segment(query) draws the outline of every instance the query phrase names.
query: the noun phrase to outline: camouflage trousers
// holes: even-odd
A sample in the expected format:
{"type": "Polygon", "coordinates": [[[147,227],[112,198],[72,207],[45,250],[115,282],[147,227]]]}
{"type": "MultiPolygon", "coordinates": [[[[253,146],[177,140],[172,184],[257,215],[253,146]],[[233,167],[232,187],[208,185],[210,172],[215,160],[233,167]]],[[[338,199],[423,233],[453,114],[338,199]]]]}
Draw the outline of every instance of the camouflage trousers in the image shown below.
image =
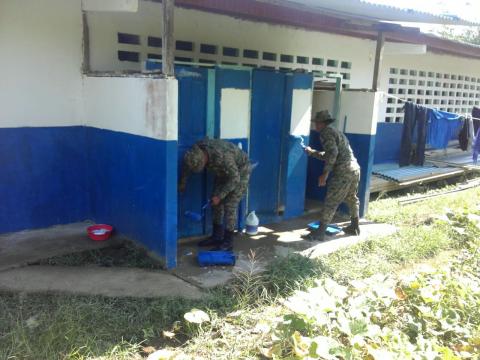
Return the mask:
{"type": "MultiPolygon", "coordinates": [[[[246,192],[248,187],[250,176],[250,168],[240,173],[240,181],[233,191],[228,194],[221,202],[218,206],[212,206],[213,218],[213,224],[218,225],[224,225],[226,231],[234,231],[236,227],[238,215],[238,208],[239,204],[246,192]]],[[[223,179],[215,179],[215,187],[221,184],[223,179]]]]}
{"type": "Polygon", "coordinates": [[[360,169],[356,170],[352,170],[341,172],[332,172],[328,181],[326,197],[320,214],[319,221],[324,224],[327,224],[331,222],[339,205],[344,202],[348,205],[351,218],[352,217],[359,217],[359,201],[357,194],[360,177],[360,169]]]}

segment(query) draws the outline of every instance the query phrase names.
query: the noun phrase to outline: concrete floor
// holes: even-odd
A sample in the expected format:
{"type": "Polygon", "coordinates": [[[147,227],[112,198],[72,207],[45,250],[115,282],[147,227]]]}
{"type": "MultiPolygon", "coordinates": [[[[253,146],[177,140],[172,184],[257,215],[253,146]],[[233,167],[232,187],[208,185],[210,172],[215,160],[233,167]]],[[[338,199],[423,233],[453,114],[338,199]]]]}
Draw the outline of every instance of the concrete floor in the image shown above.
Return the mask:
{"type": "Polygon", "coordinates": [[[361,235],[356,237],[346,237],[341,233],[322,242],[303,240],[302,235],[308,234],[307,224],[315,220],[315,214],[259,228],[258,235],[251,237],[240,233],[235,241],[235,250],[237,261],[235,267],[199,267],[196,260],[198,249],[194,243],[179,244],[178,267],[173,272],[117,267],[80,266],[74,267],[26,265],[51,257],[63,255],[115,245],[125,239],[113,238],[103,242],[92,241],[85,235],[87,223],[72,224],[40,230],[21,232],[0,237],[0,290],[27,292],[54,292],[122,297],[170,297],[179,296],[189,298],[198,298],[204,294],[201,290],[228,283],[239,271],[261,271],[273,259],[293,253],[297,253],[313,258],[330,253],[373,236],[390,234],[396,231],[394,226],[382,224],[361,223],[361,235]]]}
{"type": "Polygon", "coordinates": [[[115,236],[105,241],[93,241],[86,235],[86,230],[90,223],[83,222],[71,224],[51,227],[46,229],[23,231],[15,233],[2,235],[0,237],[0,271],[27,265],[46,258],[108,247],[124,239],[115,236]]]}
{"type": "Polygon", "coordinates": [[[174,271],[177,276],[201,288],[210,288],[228,283],[238,271],[261,271],[272,260],[280,256],[285,256],[291,253],[298,253],[308,257],[314,258],[334,252],[344,247],[364,241],[370,237],[393,234],[396,230],[393,225],[369,223],[365,221],[361,221],[361,236],[346,236],[342,233],[329,237],[323,242],[303,240],[302,235],[308,234],[307,224],[315,220],[315,215],[311,214],[304,217],[266,226],[260,227],[257,235],[252,237],[242,234],[235,239],[234,250],[237,256],[237,261],[234,267],[214,267],[202,268],[198,266],[196,259],[197,251],[206,249],[200,249],[193,243],[179,245],[178,266],[174,271]],[[255,261],[251,261],[252,255],[255,261]]]}

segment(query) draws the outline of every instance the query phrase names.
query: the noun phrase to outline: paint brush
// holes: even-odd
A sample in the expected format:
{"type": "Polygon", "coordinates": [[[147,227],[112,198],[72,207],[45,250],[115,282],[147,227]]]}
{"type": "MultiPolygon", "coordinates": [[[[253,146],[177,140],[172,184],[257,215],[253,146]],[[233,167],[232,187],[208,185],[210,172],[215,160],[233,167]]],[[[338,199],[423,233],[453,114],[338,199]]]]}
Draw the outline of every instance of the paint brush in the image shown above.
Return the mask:
{"type": "Polygon", "coordinates": [[[199,213],[192,211],[185,211],[183,215],[190,219],[198,222],[202,220],[204,216],[205,210],[211,205],[211,201],[208,201],[207,203],[203,205],[201,209],[201,213],[199,213]]]}

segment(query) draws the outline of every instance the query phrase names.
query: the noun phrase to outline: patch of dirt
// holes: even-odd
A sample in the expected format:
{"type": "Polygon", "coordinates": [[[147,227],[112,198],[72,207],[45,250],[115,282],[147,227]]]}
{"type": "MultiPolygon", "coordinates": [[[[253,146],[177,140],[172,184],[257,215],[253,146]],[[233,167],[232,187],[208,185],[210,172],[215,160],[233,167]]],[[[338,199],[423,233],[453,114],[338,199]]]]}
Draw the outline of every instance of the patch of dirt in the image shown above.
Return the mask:
{"type": "Polygon", "coordinates": [[[75,266],[95,265],[106,267],[131,267],[149,269],[163,269],[162,263],[150,256],[146,250],[128,241],[118,244],[107,248],[92,250],[44,259],[29,265],[75,266]]]}

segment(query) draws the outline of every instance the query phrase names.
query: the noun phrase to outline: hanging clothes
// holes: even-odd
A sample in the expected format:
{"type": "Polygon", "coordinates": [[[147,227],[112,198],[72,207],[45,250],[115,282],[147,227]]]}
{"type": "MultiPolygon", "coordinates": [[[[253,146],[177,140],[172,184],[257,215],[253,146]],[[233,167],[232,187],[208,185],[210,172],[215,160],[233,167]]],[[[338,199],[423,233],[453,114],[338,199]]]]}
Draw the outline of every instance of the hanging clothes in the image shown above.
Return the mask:
{"type": "Polygon", "coordinates": [[[413,163],[418,166],[424,166],[425,156],[426,139],[427,131],[427,122],[428,124],[427,117],[428,109],[422,106],[416,105],[416,120],[417,124],[416,131],[416,140],[417,138],[415,152],[413,163]]]}
{"type": "Polygon", "coordinates": [[[463,117],[457,114],[450,113],[429,108],[428,113],[429,124],[427,134],[427,142],[432,148],[439,149],[443,149],[447,148],[449,142],[452,138],[457,137],[459,130],[463,123],[463,117]]]}
{"type": "Polygon", "coordinates": [[[399,167],[410,165],[411,160],[412,146],[412,140],[415,123],[415,105],[411,102],[407,102],[404,106],[404,113],[403,130],[401,140],[400,152],[399,159],[399,167]]]}
{"type": "Polygon", "coordinates": [[[427,113],[428,109],[422,106],[410,102],[406,102],[404,109],[405,114],[404,118],[399,160],[399,166],[407,166],[411,164],[414,164],[418,166],[423,166],[425,158],[425,151],[427,127],[427,113]]]}
{"type": "Polygon", "coordinates": [[[480,127],[476,133],[475,141],[474,141],[472,149],[473,150],[473,154],[472,159],[473,157],[473,162],[476,166],[477,163],[478,155],[480,152],[480,127]]]}
{"type": "Polygon", "coordinates": [[[471,118],[472,117],[467,117],[464,122],[463,126],[462,126],[458,137],[459,143],[461,150],[466,151],[471,147],[471,141],[473,137],[472,131],[473,127],[473,122],[471,118]]]}
{"type": "MultiPolygon", "coordinates": [[[[478,119],[480,119],[480,108],[476,107],[473,107],[472,110],[472,117],[478,119]]],[[[473,125],[474,123],[474,135],[478,133],[477,132],[480,127],[480,120],[474,120],[473,125]]]]}
{"type": "Polygon", "coordinates": [[[474,121],[470,116],[468,124],[469,126],[469,144],[468,148],[469,152],[472,148],[475,140],[475,134],[474,123],[475,119],[474,121]]]}

